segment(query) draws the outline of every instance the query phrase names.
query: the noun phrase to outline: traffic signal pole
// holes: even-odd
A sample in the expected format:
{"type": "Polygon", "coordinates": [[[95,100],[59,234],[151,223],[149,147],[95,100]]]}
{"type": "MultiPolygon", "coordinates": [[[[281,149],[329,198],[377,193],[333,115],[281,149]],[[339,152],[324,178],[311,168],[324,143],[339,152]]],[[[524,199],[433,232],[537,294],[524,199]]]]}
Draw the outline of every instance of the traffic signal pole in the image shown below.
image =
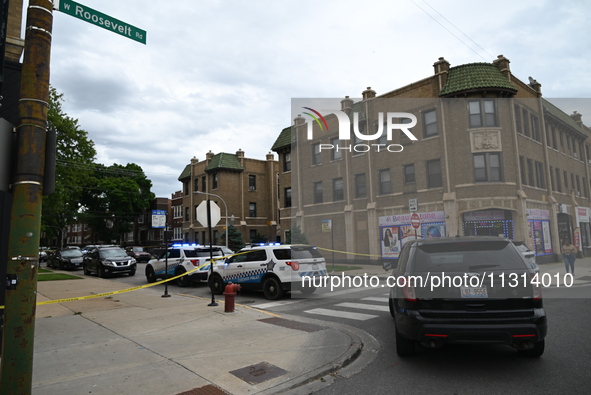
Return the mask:
{"type": "Polygon", "coordinates": [[[37,282],[39,263],[38,254],[40,238],[42,202],[49,90],[51,36],[53,19],[53,6],[51,0],[29,0],[27,15],[24,55],[19,106],[19,121],[17,127],[19,141],[18,145],[16,171],[12,184],[13,201],[10,218],[10,228],[8,238],[7,287],[4,316],[5,320],[0,367],[0,395],[31,394],[37,282]]]}

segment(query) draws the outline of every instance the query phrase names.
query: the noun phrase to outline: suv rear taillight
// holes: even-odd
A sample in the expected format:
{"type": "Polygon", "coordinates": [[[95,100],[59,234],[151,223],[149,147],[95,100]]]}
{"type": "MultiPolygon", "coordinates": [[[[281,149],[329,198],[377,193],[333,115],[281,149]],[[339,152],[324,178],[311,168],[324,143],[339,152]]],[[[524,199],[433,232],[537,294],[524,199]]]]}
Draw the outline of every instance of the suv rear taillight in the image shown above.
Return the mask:
{"type": "Polygon", "coordinates": [[[415,285],[414,281],[409,277],[407,277],[402,285],[402,289],[407,300],[412,302],[416,302],[416,298],[415,285]]]}
{"type": "Polygon", "coordinates": [[[194,266],[198,266],[199,264],[199,260],[197,259],[191,259],[190,261],[194,266]]]}
{"type": "Polygon", "coordinates": [[[540,284],[538,276],[532,274],[530,282],[533,288],[533,300],[541,300],[542,298],[542,289],[540,286],[540,284]]]}
{"type": "Polygon", "coordinates": [[[298,271],[299,269],[299,262],[295,261],[291,262],[292,261],[289,261],[285,263],[290,266],[294,271],[298,271]]]}

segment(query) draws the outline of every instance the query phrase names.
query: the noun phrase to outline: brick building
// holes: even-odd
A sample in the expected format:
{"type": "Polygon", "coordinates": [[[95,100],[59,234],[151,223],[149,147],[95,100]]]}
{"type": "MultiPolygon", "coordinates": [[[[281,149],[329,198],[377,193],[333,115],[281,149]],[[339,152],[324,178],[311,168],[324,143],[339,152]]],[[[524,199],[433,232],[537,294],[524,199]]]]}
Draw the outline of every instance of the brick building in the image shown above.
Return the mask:
{"type": "Polygon", "coordinates": [[[556,260],[563,238],[575,239],[583,247],[591,245],[589,223],[591,158],[588,138],[589,130],[582,122],[580,114],[567,115],[542,97],[541,84],[530,78],[528,84],[511,74],[508,59],[501,55],[491,63],[473,63],[452,67],[443,57],[434,63],[434,75],[379,96],[370,88],[364,91],[360,100],[342,99],[339,108],[330,103],[334,111],[314,116],[304,100],[294,103],[294,125],[282,131],[272,148],[279,155],[280,217],[283,225],[298,224],[311,243],[344,252],[340,257],[355,260],[397,259],[401,244],[412,238],[463,235],[502,235],[511,239],[522,240],[535,251],[539,262],[556,260]],[[411,226],[411,212],[416,210],[421,222],[417,231],[411,226]]]}
{"type": "Polygon", "coordinates": [[[183,184],[183,242],[209,244],[208,230],[197,221],[196,210],[198,205],[209,198],[219,206],[221,211],[221,220],[213,229],[213,244],[225,244],[221,237],[225,230],[226,222],[235,226],[242,235],[242,239],[245,243],[262,240],[275,241],[279,239],[277,222],[278,214],[277,182],[278,164],[272,153],[267,154],[266,160],[262,160],[246,158],[244,151],[238,150],[235,154],[207,152],[205,161],[200,161],[194,157],[178,178],[183,184]]]}

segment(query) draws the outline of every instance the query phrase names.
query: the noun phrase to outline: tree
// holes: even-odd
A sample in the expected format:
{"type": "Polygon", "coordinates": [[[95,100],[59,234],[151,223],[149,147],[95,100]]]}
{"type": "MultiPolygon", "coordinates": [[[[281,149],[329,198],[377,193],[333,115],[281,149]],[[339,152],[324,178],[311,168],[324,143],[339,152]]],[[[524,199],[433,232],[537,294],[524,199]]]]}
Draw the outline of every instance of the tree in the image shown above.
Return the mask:
{"type": "MultiPolygon", "coordinates": [[[[228,231],[228,246],[231,250],[236,252],[243,248],[244,248],[245,244],[242,240],[242,235],[234,225],[229,225],[227,229],[228,231]]],[[[220,239],[225,240],[225,231],[220,237],[220,239]]]]}
{"type": "Polygon", "coordinates": [[[55,88],[50,86],[48,114],[48,127],[55,129],[57,133],[56,166],[56,176],[55,193],[43,197],[42,218],[42,228],[47,235],[61,237],[61,232],[65,226],[74,222],[82,203],[82,194],[91,177],[92,168],[87,165],[94,162],[96,154],[93,141],[88,138],[88,133],[80,128],[77,120],[66,115],[62,109],[63,95],[58,93],[55,88]]]}
{"type": "Polygon", "coordinates": [[[296,224],[295,224],[291,226],[291,231],[287,234],[286,241],[287,244],[309,244],[309,243],[306,237],[302,232],[300,226],[296,224]]]}
{"type": "Polygon", "coordinates": [[[151,191],[152,183],[145,175],[141,167],[136,164],[129,164],[125,166],[114,164],[108,167],[97,164],[93,173],[92,180],[94,187],[85,190],[83,200],[85,204],[79,215],[82,221],[91,226],[98,240],[109,242],[118,241],[122,234],[132,230],[134,221],[144,209],[148,209],[155,196],[151,191]]]}

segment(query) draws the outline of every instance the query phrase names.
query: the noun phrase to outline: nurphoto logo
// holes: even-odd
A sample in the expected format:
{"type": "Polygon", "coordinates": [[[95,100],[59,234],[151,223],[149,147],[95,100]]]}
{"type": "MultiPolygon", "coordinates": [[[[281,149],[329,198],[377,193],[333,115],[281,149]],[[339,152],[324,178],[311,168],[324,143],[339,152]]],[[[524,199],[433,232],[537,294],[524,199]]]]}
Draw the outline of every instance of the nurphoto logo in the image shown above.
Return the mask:
{"type": "MultiPolygon", "coordinates": [[[[352,129],[350,118],[345,112],[337,110],[322,110],[323,112],[333,114],[338,118],[339,140],[346,142],[351,139],[351,129],[357,139],[368,142],[379,140],[383,135],[385,128],[386,138],[388,142],[392,141],[392,134],[393,130],[401,130],[409,139],[414,141],[418,140],[409,129],[417,125],[417,117],[411,113],[401,112],[387,112],[386,115],[382,112],[378,112],[378,125],[375,134],[363,134],[359,129],[359,112],[353,112],[353,116],[352,129]],[[410,119],[410,122],[404,123],[395,123],[395,119],[410,119]],[[387,118],[384,122],[384,116],[387,118]]],[[[327,150],[362,152],[367,152],[373,148],[378,152],[382,150],[386,150],[390,152],[402,152],[403,146],[399,144],[376,143],[362,143],[350,145],[320,144],[320,151],[327,150]]],[[[316,123],[321,131],[329,131],[328,123],[322,114],[318,111],[309,107],[302,107],[311,112],[303,112],[312,118],[313,122],[307,121],[307,140],[313,140],[313,124],[316,123]]]]}

